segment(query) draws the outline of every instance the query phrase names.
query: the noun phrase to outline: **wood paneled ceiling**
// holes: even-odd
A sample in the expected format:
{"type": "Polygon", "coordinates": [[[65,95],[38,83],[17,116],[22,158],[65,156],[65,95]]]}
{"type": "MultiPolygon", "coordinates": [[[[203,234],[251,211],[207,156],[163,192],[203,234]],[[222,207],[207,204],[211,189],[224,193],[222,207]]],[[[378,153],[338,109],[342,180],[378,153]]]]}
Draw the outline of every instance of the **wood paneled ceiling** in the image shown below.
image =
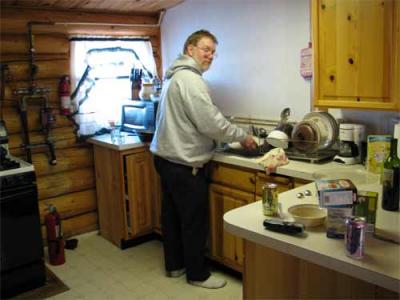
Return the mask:
{"type": "Polygon", "coordinates": [[[159,13],[161,10],[168,9],[185,1],[183,0],[1,0],[1,7],[20,8],[35,8],[57,10],[64,10],[86,12],[98,12],[128,14],[146,13],[151,14],[159,13]]]}

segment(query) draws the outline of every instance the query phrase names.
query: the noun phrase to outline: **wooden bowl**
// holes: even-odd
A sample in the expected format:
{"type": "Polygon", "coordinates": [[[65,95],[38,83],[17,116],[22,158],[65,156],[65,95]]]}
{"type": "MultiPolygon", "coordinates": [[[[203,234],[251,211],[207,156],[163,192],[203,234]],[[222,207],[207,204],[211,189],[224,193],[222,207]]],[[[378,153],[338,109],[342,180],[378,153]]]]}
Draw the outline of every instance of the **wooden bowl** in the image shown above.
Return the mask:
{"type": "Polygon", "coordinates": [[[309,204],[299,204],[301,205],[296,205],[289,207],[288,212],[292,215],[296,222],[302,223],[305,227],[315,227],[319,226],[323,224],[327,214],[326,209],[320,208],[319,205],[309,204]]]}

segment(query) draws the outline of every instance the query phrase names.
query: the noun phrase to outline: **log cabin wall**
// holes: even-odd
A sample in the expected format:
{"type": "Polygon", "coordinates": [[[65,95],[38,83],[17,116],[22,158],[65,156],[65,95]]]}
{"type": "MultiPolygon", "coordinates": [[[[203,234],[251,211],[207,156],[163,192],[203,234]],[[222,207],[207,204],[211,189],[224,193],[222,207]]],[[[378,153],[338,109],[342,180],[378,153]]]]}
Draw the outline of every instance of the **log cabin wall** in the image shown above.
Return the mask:
{"type": "MultiPolygon", "coordinates": [[[[161,75],[160,32],[158,15],[133,15],[77,12],[53,10],[1,7],[1,25],[0,54],[1,64],[9,67],[5,77],[4,96],[1,102],[3,117],[9,132],[9,148],[12,155],[26,159],[22,146],[23,140],[23,132],[18,109],[18,98],[12,92],[17,88],[29,87],[29,47],[28,22],[51,22],[56,24],[36,25],[32,26],[34,39],[35,60],[38,70],[36,77],[37,87],[50,88],[49,101],[51,106],[57,112],[55,125],[50,134],[56,149],[57,164],[53,166],[48,163],[48,148],[32,149],[32,161],[36,171],[40,214],[43,225],[47,202],[55,205],[61,214],[64,238],[98,229],[98,221],[95,179],[91,144],[77,142],[72,123],[66,117],[59,114],[58,84],[61,76],[70,74],[70,53],[69,36],[74,35],[93,35],[149,37],[152,44],[159,75],[161,75]]],[[[28,104],[28,124],[31,143],[44,141],[45,135],[41,132],[40,113],[40,105],[28,104]]],[[[43,237],[45,238],[44,226],[42,226],[43,237]]]]}

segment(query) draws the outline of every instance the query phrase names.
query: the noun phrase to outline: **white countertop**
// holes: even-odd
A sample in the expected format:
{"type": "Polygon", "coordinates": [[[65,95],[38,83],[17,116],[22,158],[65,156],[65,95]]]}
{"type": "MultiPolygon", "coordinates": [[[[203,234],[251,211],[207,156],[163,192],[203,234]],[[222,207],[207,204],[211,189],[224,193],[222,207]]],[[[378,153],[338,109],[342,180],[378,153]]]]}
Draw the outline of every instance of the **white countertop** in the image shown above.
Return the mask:
{"type": "MultiPolygon", "coordinates": [[[[324,226],[313,229],[306,229],[306,237],[300,237],[292,236],[265,230],[263,226],[263,220],[267,218],[262,212],[261,200],[251,204],[227,212],[224,216],[224,229],[242,238],[325,267],[383,287],[393,291],[400,292],[400,246],[395,244],[382,241],[368,235],[365,247],[365,257],[360,260],[351,259],[345,255],[344,240],[331,239],[327,238],[324,226]]],[[[287,213],[287,207],[301,203],[317,203],[315,183],[311,183],[306,185],[280,194],[279,201],[282,205],[282,209],[287,219],[291,220],[287,213]],[[308,188],[313,195],[299,200],[296,196],[297,192],[302,192],[308,188]]],[[[360,184],[358,188],[372,190],[380,189],[380,185],[364,185],[360,184]]]]}
{"type": "MultiPolygon", "coordinates": [[[[366,172],[364,165],[352,165],[348,166],[335,162],[331,162],[316,164],[306,162],[291,160],[288,164],[277,168],[276,174],[308,180],[316,180],[316,175],[329,173],[332,175],[337,175],[349,177],[357,175],[357,178],[350,178],[357,186],[357,179],[364,181],[374,182],[379,179],[373,174],[366,172]]],[[[128,133],[122,132],[124,136],[124,143],[113,143],[109,134],[91,137],[88,141],[90,143],[120,151],[141,147],[149,145],[149,142],[142,142],[138,136],[129,135],[128,133]]],[[[258,164],[256,158],[248,158],[230,154],[218,152],[216,152],[213,157],[213,161],[230,164],[255,170],[264,171],[264,168],[258,164]]]]}
{"type": "Polygon", "coordinates": [[[97,136],[94,136],[88,139],[88,142],[97,145],[105,147],[111,149],[120,151],[127,150],[135,148],[137,148],[149,145],[150,144],[146,142],[142,142],[140,138],[138,136],[129,134],[124,132],[121,132],[122,135],[124,135],[124,143],[112,142],[110,134],[105,134],[97,136]]]}
{"type": "MultiPolygon", "coordinates": [[[[286,165],[278,167],[275,173],[281,175],[308,180],[315,180],[315,174],[330,172],[348,174],[357,172],[361,180],[361,175],[367,176],[364,166],[360,164],[354,165],[344,165],[333,161],[319,164],[293,160],[289,160],[291,161],[286,165]]],[[[257,158],[248,158],[230,154],[218,152],[216,152],[213,157],[213,161],[230,164],[257,170],[264,171],[263,167],[257,163],[257,158]]],[[[373,181],[380,180],[373,174],[368,174],[371,178],[367,179],[373,181]]]]}

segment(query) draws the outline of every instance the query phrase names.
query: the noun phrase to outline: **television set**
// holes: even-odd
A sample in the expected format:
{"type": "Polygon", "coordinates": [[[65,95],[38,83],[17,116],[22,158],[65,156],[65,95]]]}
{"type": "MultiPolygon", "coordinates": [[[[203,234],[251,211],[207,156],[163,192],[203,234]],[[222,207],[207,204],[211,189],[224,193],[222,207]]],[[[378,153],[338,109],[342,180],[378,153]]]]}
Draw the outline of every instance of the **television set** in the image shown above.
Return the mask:
{"type": "Polygon", "coordinates": [[[158,105],[158,101],[152,101],[132,100],[127,104],[122,106],[122,111],[121,130],[126,132],[135,133],[139,135],[144,134],[153,134],[155,130],[156,117],[158,105]]]}

